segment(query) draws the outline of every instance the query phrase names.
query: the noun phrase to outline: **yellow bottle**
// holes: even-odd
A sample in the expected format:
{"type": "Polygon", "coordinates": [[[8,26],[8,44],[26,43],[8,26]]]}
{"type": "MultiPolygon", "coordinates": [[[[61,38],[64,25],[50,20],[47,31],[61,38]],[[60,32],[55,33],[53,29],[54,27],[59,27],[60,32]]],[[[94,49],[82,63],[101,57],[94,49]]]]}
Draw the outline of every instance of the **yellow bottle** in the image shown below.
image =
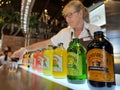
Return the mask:
{"type": "Polygon", "coordinates": [[[53,46],[52,45],[48,45],[48,47],[45,51],[44,49],[44,54],[43,67],[43,74],[46,75],[52,75],[52,71],[53,57],[53,46]]]}
{"type": "Polygon", "coordinates": [[[23,55],[23,57],[22,62],[23,66],[28,67],[28,65],[29,53],[27,51],[27,53],[23,55]]]}
{"type": "Polygon", "coordinates": [[[63,44],[64,43],[59,43],[58,47],[54,50],[54,54],[53,65],[53,74],[52,72],[53,76],[53,77],[58,78],[66,78],[67,72],[67,51],[64,49],[63,44]]]}

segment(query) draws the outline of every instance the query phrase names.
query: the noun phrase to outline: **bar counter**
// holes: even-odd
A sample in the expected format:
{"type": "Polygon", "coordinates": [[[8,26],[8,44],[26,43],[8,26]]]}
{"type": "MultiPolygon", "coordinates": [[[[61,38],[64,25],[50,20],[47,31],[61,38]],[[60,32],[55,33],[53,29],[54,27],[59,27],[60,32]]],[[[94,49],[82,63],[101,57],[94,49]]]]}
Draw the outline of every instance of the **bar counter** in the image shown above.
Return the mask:
{"type": "Polygon", "coordinates": [[[58,84],[46,79],[39,76],[33,73],[27,71],[23,69],[19,68],[16,73],[14,72],[8,72],[8,71],[1,68],[0,69],[0,90],[72,90],[64,86],[58,84]]]}
{"type": "Polygon", "coordinates": [[[89,88],[87,84],[87,82],[84,84],[72,84],[68,83],[66,79],[56,79],[51,76],[46,76],[41,73],[25,67],[21,66],[20,66],[17,71],[16,73],[12,72],[8,72],[8,71],[2,68],[0,68],[0,90],[120,90],[120,86],[116,85],[115,84],[114,88],[108,88],[110,89],[103,88],[99,89],[101,88],[89,88]]]}

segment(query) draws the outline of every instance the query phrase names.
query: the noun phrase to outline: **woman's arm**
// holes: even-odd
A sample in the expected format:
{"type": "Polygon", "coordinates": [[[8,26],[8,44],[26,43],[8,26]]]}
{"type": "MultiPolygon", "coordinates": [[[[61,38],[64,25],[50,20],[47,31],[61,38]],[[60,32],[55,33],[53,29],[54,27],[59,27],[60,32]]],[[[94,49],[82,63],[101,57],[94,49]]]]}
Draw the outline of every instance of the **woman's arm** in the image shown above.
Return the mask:
{"type": "Polygon", "coordinates": [[[51,41],[51,39],[46,40],[42,41],[41,41],[33,44],[26,47],[22,47],[13,53],[11,57],[15,58],[13,57],[19,57],[19,58],[23,55],[28,51],[31,50],[35,50],[45,48],[50,44],[53,45],[51,41]]]}
{"type": "Polygon", "coordinates": [[[26,47],[27,50],[33,50],[45,48],[49,45],[51,44],[52,45],[51,39],[47,39],[49,40],[46,40],[38,42],[26,47]]]}

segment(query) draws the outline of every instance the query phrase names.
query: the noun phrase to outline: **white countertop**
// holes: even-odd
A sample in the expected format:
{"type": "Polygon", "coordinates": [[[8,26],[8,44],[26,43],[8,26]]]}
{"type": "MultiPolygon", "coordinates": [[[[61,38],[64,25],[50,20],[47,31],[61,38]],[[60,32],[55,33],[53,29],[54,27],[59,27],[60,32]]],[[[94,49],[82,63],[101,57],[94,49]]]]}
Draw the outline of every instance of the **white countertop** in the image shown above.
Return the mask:
{"type": "Polygon", "coordinates": [[[43,75],[43,73],[36,71],[26,67],[22,66],[19,67],[23,69],[24,69],[30,72],[40,76],[47,79],[57,83],[61,85],[65,86],[74,90],[120,90],[120,74],[115,74],[116,82],[116,86],[115,86],[112,88],[94,88],[90,89],[90,87],[88,87],[87,81],[83,84],[72,84],[67,81],[67,79],[56,79],[51,76],[47,76],[43,75]]]}

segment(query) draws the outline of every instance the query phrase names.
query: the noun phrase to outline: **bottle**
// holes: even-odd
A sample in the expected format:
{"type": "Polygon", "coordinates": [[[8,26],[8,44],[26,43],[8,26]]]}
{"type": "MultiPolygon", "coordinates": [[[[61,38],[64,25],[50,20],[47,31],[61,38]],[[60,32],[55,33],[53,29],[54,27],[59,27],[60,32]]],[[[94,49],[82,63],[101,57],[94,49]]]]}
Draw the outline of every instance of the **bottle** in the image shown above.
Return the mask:
{"type": "Polygon", "coordinates": [[[110,42],[104,37],[104,33],[101,31],[96,31],[98,32],[94,32],[94,37],[93,41],[90,42],[87,47],[87,65],[88,81],[89,85],[93,87],[110,87],[115,83],[114,68],[114,61],[113,52],[113,48],[110,42]]]}
{"type": "Polygon", "coordinates": [[[52,74],[54,78],[66,78],[67,72],[67,52],[65,48],[63,47],[63,43],[59,43],[57,48],[54,50],[54,54],[53,65],[53,73],[52,74]]]}
{"type": "Polygon", "coordinates": [[[35,50],[33,54],[33,62],[32,69],[36,71],[37,71],[37,51],[35,50]]]}
{"type": "Polygon", "coordinates": [[[34,57],[33,65],[33,69],[39,72],[42,72],[43,68],[43,57],[44,59],[43,55],[43,51],[38,49],[34,52],[33,58],[34,57]]]}
{"type": "Polygon", "coordinates": [[[54,53],[53,46],[52,45],[48,45],[48,47],[45,51],[44,49],[44,53],[42,54],[44,54],[43,67],[43,74],[46,75],[52,75],[52,73],[53,67],[52,69],[53,63],[53,51],[54,53]]]}
{"type": "Polygon", "coordinates": [[[31,68],[32,70],[33,66],[34,56],[34,51],[30,51],[29,62],[29,68],[31,68]]]}
{"type": "Polygon", "coordinates": [[[17,63],[19,59],[20,58],[14,58],[16,57],[10,59],[12,60],[9,62],[8,63],[8,68],[9,72],[16,72],[18,68],[18,63],[17,63]]]}
{"type": "Polygon", "coordinates": [[[74,38],[70,43],[68,48],[67,51],[68,56],[67,54],[68,58],[67,69],[67,78],[68,82],[73,83],[77,83],[75,84],[80,83],[84,83],[86,79],[87,74],[86,76],[86,51],[85,47],[81,45],[78,38],[74,38]]]}
{"type": "Polygon", "coordinates": [[[30,68],[30,63],[31,51],[28,51],[28,68],[30,68]]]}
{"type": "Polygon", "coordinates": [[[28,65],[29,53],[27,51],[23,56],[22,62],[23,66],[28,67],[28,65]]]}
{"type": "Polygon", "coordinates": [[[42,72],[43,68],[43,61],[44,55],[42,50],[39,50],[38,54],[37,52],[37,71],[42,72]]]}

